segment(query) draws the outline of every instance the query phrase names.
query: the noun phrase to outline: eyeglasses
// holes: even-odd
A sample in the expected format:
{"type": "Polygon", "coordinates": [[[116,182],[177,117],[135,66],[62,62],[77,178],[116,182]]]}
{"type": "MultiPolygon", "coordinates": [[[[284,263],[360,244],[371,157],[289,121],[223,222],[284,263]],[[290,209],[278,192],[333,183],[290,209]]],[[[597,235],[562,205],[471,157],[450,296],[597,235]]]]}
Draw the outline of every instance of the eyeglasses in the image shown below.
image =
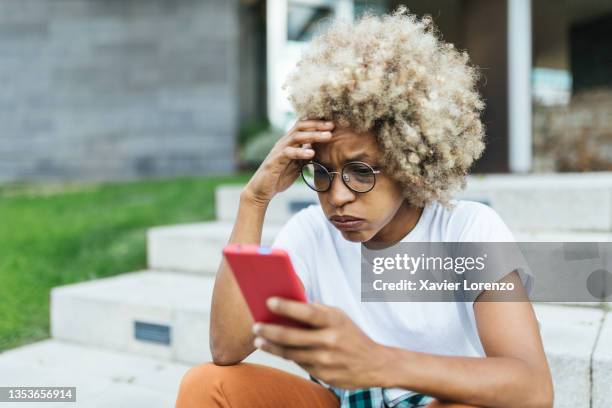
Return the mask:
{"type": "Polygon", "coordinates": [[[381,170],[376,170],[364,162],[356,161],[345,163],[341,171],[336,171],[330,172],[322,165],[314,161],[310,161],[302,165],[301,170],[302,177],[306,184],[312,189],[318,192],[324,192],[330,190],[334,174],[341,174],[343,183],[351,190],[358,193],[364,193],[373,189],[376,181],[376,174],[381,172],[381,170]]]}

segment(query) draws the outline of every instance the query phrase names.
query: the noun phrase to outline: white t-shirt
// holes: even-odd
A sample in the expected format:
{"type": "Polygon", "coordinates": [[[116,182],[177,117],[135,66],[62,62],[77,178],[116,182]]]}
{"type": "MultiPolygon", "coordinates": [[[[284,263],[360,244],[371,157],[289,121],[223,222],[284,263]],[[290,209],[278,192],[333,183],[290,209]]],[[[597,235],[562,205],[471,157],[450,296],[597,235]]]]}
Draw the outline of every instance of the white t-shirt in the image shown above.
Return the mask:
{"type": "MultiPolygon", "coordinates": [[[[308,301],[339,307],[371,338],[378,343],[410,350],[444,355],[467,356],[485,356],[477,331],[472,302],[361,302],[361,243],[346,240],[341,233],[326,217],[320,205],[312,204],[293,215],[281,229],[271,246],[282,248],[288,252],[296,272],[304,284],[308,301]]],[[[405,242],[515,242],[513,234],[498,214],[490,207],[480,202],[456,199],[451,201],[457,205],[453,210],[447,210],[437,201],[430,202],[425,206],[417,225],[400,241],[405,242]]],[[[533,281],[531,275],[519,274],[529,294],[533,281]]],[[[395,389],[394,398],[401,393],[402,389],[395,389]]]]}

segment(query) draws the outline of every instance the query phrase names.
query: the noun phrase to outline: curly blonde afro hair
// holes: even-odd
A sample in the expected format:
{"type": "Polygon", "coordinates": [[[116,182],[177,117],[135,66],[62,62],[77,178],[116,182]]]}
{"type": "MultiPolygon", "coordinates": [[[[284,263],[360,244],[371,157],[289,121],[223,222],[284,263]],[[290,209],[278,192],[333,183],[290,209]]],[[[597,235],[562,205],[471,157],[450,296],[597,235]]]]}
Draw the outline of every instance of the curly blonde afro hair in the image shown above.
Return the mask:
{"type": "Polygon", "coordinates": [[[484,127],[479,117],[484,104],[476,88],[478,70],[469,64],[467,53],[456,50],[453,45],[440,40],[429,16],[419,19],[400,6],[394,13],[379,17],[367,13],[356,22],[337,20],[326,31],[311,42],[282,87],[288,91],[290,101],[299,117],[332,120],[338,125],[350,128],[358,133],[373,132],[382,155],[380,162],[383,171],[399,183],[406,199],[413,205],[423,207],[428,201],[437,200],[446,208],[455,207],[449,201],[456,190],[465,188],[469,168],[484,150],[484,127]]]}

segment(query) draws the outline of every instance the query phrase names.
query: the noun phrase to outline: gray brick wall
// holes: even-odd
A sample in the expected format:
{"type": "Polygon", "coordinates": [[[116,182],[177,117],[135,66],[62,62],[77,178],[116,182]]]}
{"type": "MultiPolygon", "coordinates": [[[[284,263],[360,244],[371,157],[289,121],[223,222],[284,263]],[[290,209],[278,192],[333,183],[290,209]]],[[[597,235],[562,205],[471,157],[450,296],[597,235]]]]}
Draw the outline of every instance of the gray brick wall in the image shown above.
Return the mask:
{"type": "Polygon", "coordinates": [[[0,181],[23,180],[115,180],[145,177],[228,172],[234,168],[233,152],[238,124],[238,86],[239,20],[237,0],[0,0],[0,181]]]}

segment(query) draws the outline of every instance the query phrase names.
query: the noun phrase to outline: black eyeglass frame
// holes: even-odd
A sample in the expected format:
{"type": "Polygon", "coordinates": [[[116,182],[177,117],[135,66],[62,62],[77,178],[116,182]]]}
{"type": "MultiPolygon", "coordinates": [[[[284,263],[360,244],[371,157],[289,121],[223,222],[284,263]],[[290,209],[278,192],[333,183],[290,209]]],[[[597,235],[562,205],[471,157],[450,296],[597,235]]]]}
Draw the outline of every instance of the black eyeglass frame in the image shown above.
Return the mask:
{"type": "Polygon", "coordinates": [[[340,171],[330,171],[324,166],[320,163],[311,160],[301,165],[300,172],[303,180],[308,187],[317,192],[325,192],[329,191],[333,183],[333,179],[335,174],[341,174],[341,179],[345,186],[350,190],[356,193],[366,193],[372,190],[376,184],[377,179],[376,174],[383,172],[374,168],[377,168],[372,166],[364,162],[360,161],[353,161],[345,163],[340,171]],[[344,178],[344,171],[347,165],[356,164],[356,163],[365,165],[371,170],[374,175],[374,182],[371,187],[367,190],[363,191],[358,191],[354,189],[348,185],[344,178]],[[306,180],[304,176],[304,167],[310,164],[314,164],[319,166],[325,170],[328,176],[329,180],[328,187],[324,190],[318,190],[311,186],[306,180]]]}

